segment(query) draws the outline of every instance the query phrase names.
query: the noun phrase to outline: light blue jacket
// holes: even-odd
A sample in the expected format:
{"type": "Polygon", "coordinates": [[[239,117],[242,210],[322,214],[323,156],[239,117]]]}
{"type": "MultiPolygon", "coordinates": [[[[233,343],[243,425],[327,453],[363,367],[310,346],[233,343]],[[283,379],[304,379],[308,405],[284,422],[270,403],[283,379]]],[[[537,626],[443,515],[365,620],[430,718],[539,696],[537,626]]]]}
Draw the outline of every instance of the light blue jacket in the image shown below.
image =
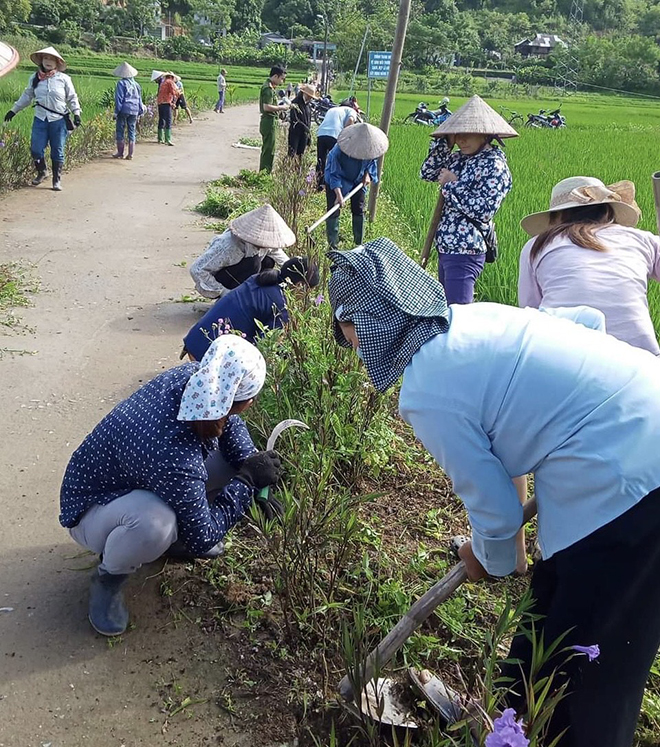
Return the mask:
{"type": "Polygon", "coordinates": [[[142,100],[142,93],[140,85],[133,78],[122,78],[117,82],[115,93],[115,114],[121,114],[141,116],[144,112],[144,106],[142,100]]]}
{"type": "Polygon", "coordinates": [[[368,172],[373,183],[378,182],[377,160],[361,160],[346,156],[336,144],[328,154],[325,167],[324,178],[326,185],[333,190],[340,187],[343,195],[347,194],[362,181],[364,174],[368,172]]]}
{"type": "MultiPolygon", "coordinates": [[[[423,344],[404,372],[399,402],[401,415],[452,480],[454,489],[468,509],[475,555],[491,575],[502,576],[513,572],[516,562],[515,536],[522,523],[522,509],[511,478],[533,472],[538,506],[539,542],[544,559],[570,546],[626,512],[660,484],[660,360],[647,351],[633,347],[607,334],[552,315],[577,311],[521,309],[497,304],[451,305],[450,329],[423,344]]],[[[593,308],[577,307],[579,321],[598,327],[605,317],[593,308]]]]}

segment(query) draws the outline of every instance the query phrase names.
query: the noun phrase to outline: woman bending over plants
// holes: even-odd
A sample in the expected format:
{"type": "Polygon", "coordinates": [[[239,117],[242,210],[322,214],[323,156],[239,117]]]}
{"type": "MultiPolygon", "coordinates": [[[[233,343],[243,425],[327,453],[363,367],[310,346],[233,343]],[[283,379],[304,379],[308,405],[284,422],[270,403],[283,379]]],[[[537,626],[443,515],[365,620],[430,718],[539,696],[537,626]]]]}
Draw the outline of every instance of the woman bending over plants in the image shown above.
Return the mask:
{"type": "Polygon", "coordinates": [[[221,538],[241,519],[254,499],[267,517],[280,508],[275,500],[261,497],[258,491],[277,482],[280,474],[280,459],[275,451],[257,452],[240,414],[250,407],[264,383],[267,365],[257,348],[235,334],[216,339],[200,362],[190,362],[164,372],[115,407],[85,439],[73,455],[67,467],[60,493],[60,522],[78,544],[103,556],[90,586],[89,619],[96,632],[110,637],[124,633],[130,617],[121,590],[130,576],[144,563],[149,563],[168,552],[178,557],[216,557],[222,550],[221,538]]]}
{"type": "MultiPolygon", "coordinates": [[[[522,509],[511,477],[533,472],[538,506],[538,536],[543,559],[536,564],[531,582],[537,633],[548,646],[564,634],[564,646],[600,646],[597,664],[572,655],[556,672],[552,687],[567,684],[566,695],[553,712],[546,743],[566,747],[631,747],[645,685],[660,641],[660,359],[603,333],[603,314],[587,307],[541,311],[488,303],[447,306],[443,287],[387,239],[378,239],[350,252],[329,252],[333,264],[328,290],[334,314],[334,332],[339,345],[356,349],[376,390],[384,392],[402,378],[399,400],[400,414],[450,477],[468,512],[473,538],[459,549],[471,580],[511,574],[516,564],[516,535],[522,523],[522,509]]],[[[530,676],[536,649],[525,634],[515,636],[504,673],[511,681],[508,703],[524,720],[536,704],[524,702],[522,681],[530,676]]],[[[555,671],[555,660],[549,670],[541,668],[540,678],[555,671]]]]}

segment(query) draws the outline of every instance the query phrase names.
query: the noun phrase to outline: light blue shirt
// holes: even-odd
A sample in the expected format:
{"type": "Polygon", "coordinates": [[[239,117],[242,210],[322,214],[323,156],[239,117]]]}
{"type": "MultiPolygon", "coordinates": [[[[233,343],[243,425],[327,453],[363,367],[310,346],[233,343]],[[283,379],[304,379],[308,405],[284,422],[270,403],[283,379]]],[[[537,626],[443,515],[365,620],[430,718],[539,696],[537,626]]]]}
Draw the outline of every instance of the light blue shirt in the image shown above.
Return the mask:
{"type": "Polygon", "coordinates": [[[450,306],[450,330],[431,339],[417,352],[404,372],[399,402],[401,415],[452,480],[454,489],[466,505],[472,529],[474,554],[491,575],[502,576],[513,572],[516,562],[515,536],[522,523],[522,509],[511,477],[534,473],[538,510],[539,542],[544,559],[568,547],[620,516],[660,485],[660,361],[655,356],[581,324],[603,325],[601,313],[589,308],[570,310],[580,324],[553,316],[567,310],[540,311],[487,303],[450,306]]]}
{"type": "Polygon", "coordinates": [[[344,106],[338,106],[328,110],[324,117],[323,121],[319,127],[317,132],[317,136],[328,136],[337,139],[350,118],[356,121],[357,117],[355,110],[350,107],[344,106]]]}

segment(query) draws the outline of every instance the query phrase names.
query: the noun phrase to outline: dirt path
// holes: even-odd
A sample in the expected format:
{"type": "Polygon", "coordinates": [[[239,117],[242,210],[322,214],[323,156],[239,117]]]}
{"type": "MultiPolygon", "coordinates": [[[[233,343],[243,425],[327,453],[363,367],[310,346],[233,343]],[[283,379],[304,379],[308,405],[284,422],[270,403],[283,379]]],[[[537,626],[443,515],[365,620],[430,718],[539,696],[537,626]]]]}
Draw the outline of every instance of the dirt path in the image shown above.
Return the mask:
{"type": "Polygon", "coordinates": [[[65,175],[63,193],[24,189],[0,201],[0,262],[23,259],[34,263],[43,285],[33,307],[21,315],[36,331],[23,337],[0,338],[0,346],[36,350],[34,356],[6,357],[0,363],[3,396],[0,405],[2,479],[0,483],[0,609],[0,651],[0,747],[133,747],[137,745],[241,745],[247,742],[217,704],[227,672],[222,660],[222,641],[207,641],[194,624],[176,625],[159,593],[158,564],[143,570],[130,584],[128,595],[135,628],[113,645],[92,633],[86,618],[88,570],[92,558],[71,558],[80,551],[58,524],[58,492],[62,474],[71,452],[111,406],[161,370],[177,364],[180,340],[194,318],[190,305],[174,302],[192,289],[187,269],[176,266],[195,257],[210,239],[189,210],[202,197],[202,182],[258,164],[258,152],[231,148],[240,135],[258,135],[258,113],[254,105],[230,108],[224,116],[209,114],[189,127],[176,128],[176,148],[140,143],[133,163],[102,159],[65,175]],[[172,708],[187,697],[209,701],[186,709],[165,723],[162,707],[172,708]]]}

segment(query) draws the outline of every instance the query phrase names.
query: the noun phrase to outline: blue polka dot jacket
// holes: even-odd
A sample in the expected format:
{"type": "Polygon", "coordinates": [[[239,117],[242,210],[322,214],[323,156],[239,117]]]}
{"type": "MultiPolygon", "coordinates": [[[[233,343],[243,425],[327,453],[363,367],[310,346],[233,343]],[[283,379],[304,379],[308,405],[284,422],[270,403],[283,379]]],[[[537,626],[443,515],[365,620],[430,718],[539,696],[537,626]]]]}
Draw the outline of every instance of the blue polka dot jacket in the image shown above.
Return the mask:
{"type": "Polygon", "coordinates": [[[204,462],[211,450],[218,448],[228,463],[237,470],[246,458],[257,451],[243,421],[237,416],[230,416],[221,437],[204,442],[197,436],[188,423],[176,420],[182,395],[189,378],[199,368],[199,363],[187,363],[162,373],[115,407],[93,430],[74,453],[67,467],[60,493],[60,523],[67,528],[76,526],[86,510],[95,504],[105,505],[135,489],[147,490],[156,494],[173,509],[176,515],[179,537],[192,553],[204,552],[214,546],[244,514],[254,496],[254,490],[235,478],[230,481],[212,505],[207,502],[205,485],[208,477],[204,462]]]}

